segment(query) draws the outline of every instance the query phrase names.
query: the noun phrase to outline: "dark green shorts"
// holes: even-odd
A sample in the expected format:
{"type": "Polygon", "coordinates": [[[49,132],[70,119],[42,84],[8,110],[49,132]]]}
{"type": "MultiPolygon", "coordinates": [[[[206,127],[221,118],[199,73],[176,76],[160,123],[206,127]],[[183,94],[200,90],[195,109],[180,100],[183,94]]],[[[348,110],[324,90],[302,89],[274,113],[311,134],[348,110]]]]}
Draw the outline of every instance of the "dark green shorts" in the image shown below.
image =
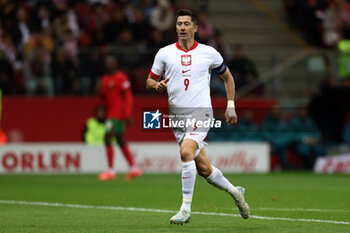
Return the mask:
{"type": "Polygon", "coordinates": [[[117,135],[123,134],[125,130],[125,128],[124,121],[116,119],[108,119],[106,122],[106,133],[110,133],[111,130],[114,130],[114,134],[117,135]]]}

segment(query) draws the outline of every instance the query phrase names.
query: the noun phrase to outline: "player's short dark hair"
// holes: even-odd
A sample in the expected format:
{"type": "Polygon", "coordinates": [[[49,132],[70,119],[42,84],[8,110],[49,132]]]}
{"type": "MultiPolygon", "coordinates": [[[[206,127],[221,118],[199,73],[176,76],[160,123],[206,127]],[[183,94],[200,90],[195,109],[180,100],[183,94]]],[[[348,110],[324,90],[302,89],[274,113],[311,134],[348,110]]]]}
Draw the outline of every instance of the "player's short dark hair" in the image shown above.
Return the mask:
{"type": "Polygon", "coordinates": [[[179,9],[178,11],[177,9],[176,16],[176,22],[178,18],[178,17],[183,16],[189,16],[191,17],[191,21],[195,24],[193,25],[197,25],[197,18],[195,14],[190,10],[186,9],[179,9]]]}

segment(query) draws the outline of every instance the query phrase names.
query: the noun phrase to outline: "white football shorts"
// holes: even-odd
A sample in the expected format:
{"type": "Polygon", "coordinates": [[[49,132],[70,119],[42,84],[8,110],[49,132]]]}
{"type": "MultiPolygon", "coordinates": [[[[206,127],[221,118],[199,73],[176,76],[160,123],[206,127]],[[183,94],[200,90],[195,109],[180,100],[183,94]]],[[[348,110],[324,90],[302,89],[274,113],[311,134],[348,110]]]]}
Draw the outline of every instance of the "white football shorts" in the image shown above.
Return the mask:
{"type": "Polygon", "coordinates": [[[185,129],[181,128],[174,128],[173,131],[175,137],[179,145],[181,145],[182,141],[185,139],[191,139],[197,142],[198,148],[195,153],[195,157],[193,158],[196,158],[201,150],[203,149],[206,144],[207,146],[207,143],[203,141],[206,137],[208,132],[189,132],[185,129]]]}

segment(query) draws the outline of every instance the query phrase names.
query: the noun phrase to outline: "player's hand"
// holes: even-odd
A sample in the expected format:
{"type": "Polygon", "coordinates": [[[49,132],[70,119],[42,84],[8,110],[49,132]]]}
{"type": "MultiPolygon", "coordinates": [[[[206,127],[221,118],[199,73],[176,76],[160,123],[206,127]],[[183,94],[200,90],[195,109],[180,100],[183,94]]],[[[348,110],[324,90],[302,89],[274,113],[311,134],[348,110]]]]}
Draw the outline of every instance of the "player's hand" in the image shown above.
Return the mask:
{"type": "Polygon", "coordinates": [[[157,83],[156,89],[158,92],[162,92],[167,88],[167,84],[166,84],[170,79],[171,78],[167,78],[157,83]]]}
{"type": "Polygon", "coordinates": [[[235,111],[235,108],[231,107],[228,107],[225,112],[226,122],[229,124],[227,125],[232,125],[236,124],[238,120],[237,115],[235,111]]]}

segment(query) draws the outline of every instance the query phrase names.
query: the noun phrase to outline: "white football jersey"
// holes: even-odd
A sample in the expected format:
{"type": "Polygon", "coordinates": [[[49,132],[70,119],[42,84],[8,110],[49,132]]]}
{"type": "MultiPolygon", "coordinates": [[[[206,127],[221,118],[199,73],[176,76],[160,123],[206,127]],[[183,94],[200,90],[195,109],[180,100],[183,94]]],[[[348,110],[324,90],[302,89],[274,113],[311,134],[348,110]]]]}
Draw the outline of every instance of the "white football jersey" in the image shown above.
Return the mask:
{"type": "Polygon", "coordinates": [[[199,43],[195,41],[194,45],[190,49],[186,51],[180,47],[179,42],[172,44],[160,49],[156,55],[150,74],[152,77],[157,78],[164,75],[164,78],[169,78],[167,90],[170,110],[177,108],[211,108],[210,87],[210,82],[211,70],[220,66],[223,62],[222,56],[212,47],[199,43]]]}

